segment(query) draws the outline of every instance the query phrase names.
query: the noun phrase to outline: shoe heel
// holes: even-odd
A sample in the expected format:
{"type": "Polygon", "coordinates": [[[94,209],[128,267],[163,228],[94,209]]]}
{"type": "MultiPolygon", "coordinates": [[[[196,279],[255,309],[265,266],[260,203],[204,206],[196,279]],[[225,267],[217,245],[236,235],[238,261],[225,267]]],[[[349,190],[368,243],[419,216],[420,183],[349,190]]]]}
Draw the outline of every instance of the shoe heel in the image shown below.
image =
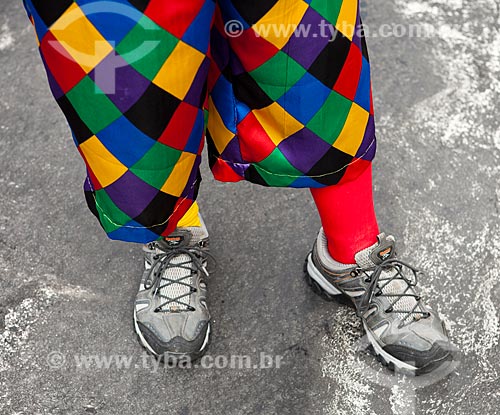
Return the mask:
{"type": "Polygon", "coordinates": [[[351,299],[347,297],[343,294],[339,292],[339,294],[333,294],[328,292],[313,278],[311,276],[308,270],[308,266],[310,254],[306,259],[304,263],[303,269],[304,277],[308,286],[312,289],[312,291],[318,295],[326,301],[330,302],[334,301],[343,305],[353,306],[351,299]]]}

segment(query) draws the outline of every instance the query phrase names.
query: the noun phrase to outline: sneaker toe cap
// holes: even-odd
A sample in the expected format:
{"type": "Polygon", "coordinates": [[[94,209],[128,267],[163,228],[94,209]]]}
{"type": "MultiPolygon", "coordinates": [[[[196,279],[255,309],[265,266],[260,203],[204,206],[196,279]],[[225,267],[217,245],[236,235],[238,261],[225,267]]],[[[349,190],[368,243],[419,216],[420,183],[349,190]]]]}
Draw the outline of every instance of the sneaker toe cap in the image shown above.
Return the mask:
{"type": "Polygon", "coordinates": [[[209,328],[209,321],[203,321],[198,324],[197,329],[193,337],[188,339],[178,335],[167,340],[165,340],[156,335],[153,329],[142,323],[138,322],[139,329],[144,338],[157,355],[163,355],[167,354],[182,355],[187,355],[194,357],[201,352],[206,342],[209,328]]]}
{"type": "Polygon", "coordinates": [[[384,351],[399,360],[416,368],[421,373],[426,373],[431,371],[443,364],[445,362],[453,359],[452,351],[447,344],[439,343],[434,343],[430,349],[426,350],[418,350],[408,346],[397,344],[388,345],[384,347],[384,351]]]}
{"type": "Polygon", "coordinates": [[[453,359],[455,349],[449,339],[443,323],[435,313],[431,313],[431,316],[427,319],[412,323],[406,329],[406,335],[402,336],[396,341],[388,342],[383,349],[388,353],[397,359],[413,366],[422,371],[430,371],[439,366],[444,362],[453,359]]]}

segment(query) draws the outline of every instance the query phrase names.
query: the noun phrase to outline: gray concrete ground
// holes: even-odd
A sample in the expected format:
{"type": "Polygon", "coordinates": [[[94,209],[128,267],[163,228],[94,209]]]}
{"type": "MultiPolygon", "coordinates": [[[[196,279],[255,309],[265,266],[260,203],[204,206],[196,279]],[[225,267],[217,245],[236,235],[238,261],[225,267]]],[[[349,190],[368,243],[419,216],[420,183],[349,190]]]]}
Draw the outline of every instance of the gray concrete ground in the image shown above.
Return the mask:
{"type": "Polygon", "coordinates": [[[230,185],[213,182],[207,170],[200,201],[212,235],[213,252],[220,265],[210,280],[210,304],[214,321],[210,356],[250,355],[257,363],[260,352],[283,358],[281,367],[261,370],[241,369],[154,370],[151,361],[142,362],[142,351],[132,330],[132,306],[141,268],[140,246],[108,241],[83,203],[81,188],[84,170],[58,109],[50,97],[32,34],[19,1],[0,0],[0,287],[0,414],[305,414],[497,414],[500,403],[499,296],[500,226],[499,222],[500,136],[500,37],[498,0],[382,0],[364,5],[373,65],[375,98],[378,115],[379,154],[375,167],[376,204],[382,227],[403,241],[403,255],[430,272],[423,284],[425,293],[447,322],[454,342],[462,351],[460,363],[450,374],[419,379],[399,378],[384,369],[370,356],[355,350],[363,333],[352,310],[322,301],[307,288],[302,278],[302,263],[320,224],[308,192],[288,189],[271,190],[245,184],[230,185]],[[76,356],[131,356],[132,367],[103,369],[78,367],[76,356]],[[378,32],[384,23],[432,28],[432,37],[381,37],[378,32]]]}

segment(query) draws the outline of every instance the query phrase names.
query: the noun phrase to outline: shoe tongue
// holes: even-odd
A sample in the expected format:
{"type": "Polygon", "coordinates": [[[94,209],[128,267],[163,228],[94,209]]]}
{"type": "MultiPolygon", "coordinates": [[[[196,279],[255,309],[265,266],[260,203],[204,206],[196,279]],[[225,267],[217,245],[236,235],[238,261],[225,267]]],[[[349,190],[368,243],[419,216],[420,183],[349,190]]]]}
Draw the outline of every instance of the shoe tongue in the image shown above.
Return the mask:
{"type": "Polygon", "coordinates": [[[179,228],[167,236],[162,239],[158,241],[158,245],[162,248],[171,249],[177,248],[186,247],[190,246],[190,244],[193,238],[191,232],[186,228],[179,228]]]}
{"type": "Polygon", "coordinates": [[[395,239],[391,236],[387,236],[383,233],[377,236],[378,240],[374,245],[363,250],[356,254],[355,259],[357,264],[362,268],[370,268],[383,262],[388,259],[395,257],[396,253],[395,246],[395,239]]]}
{"type": "MultiPolygon", "coordinates": [[[[383,262],[396,256],[395,241],[394,237],[386,235],[383,233],[378,236],[378,242],[372,246],[358,253],[355,257],[357,264],[362,268],[371,268],[383,262]]],[[[405,292],[416,294],[412,287],[408,291],[408,284],[402,279],[396,278],[384,285],[382,292],[386,295],[390,295],[395,296],[405,292]]],[[[419,303],[412,297],[404,297],[395,302],[397,309],[412,310],[419,303]]],[[[391,272],[387,270],[382,273],[382,278],[388,278],[392,276],[394,272],[394,268],[391,272]]],[[[403,313],[397,313],[402,320],[408,316],[403,313]]],[[[419,311],[423,311],[420,307],[419,311]]]]}
{"type": "MultiPolygon", "coordinates": [[[[185,253],[181,253],[170,260],[170,267],[166,269],[162,275],[165,281],[169,281],[160,290],[161,295],[168,299],[180,298],[180,301],[174,302],[167,306],[168,310],[177,312],[186,310],[190,307],[186,304],[191,304],[191,296],[190,296],[192,280],[191,272],[188,265],[191,260],[189,256],[185,253]],[[178,283],[174,282],[177,280],[181,281],[178,283]]],[[[165,251],[169,251],[181,248],[187,248],[192,246],[197,243],[196,239],[188,228],[177,228],[175,231],[157,242],[161,250],[165,251]]]]}
{"type": "MultiPolygon", "coordinates": [[[[167,236],[158,241],[157,242],[160,248],[167,249],[173,249],[187,247],[194,247],[199,245],[208,238],[208,233],[204,225],[200,227],[186,227],[178,228],[173,232],[167,236]]],[[[203,245],[206,246],[206,243],[203,245]]]]}

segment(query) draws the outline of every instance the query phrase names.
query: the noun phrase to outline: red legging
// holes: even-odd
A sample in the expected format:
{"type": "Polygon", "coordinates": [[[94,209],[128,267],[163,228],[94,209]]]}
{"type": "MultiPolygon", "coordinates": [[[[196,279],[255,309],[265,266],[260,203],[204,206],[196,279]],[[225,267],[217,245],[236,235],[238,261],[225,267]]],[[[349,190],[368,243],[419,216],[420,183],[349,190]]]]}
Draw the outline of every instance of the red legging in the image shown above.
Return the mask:
{"type": "Polygon", "coordinates": [[[373,204],[372,175],[372,169],[370,165],[359,177],[352,181],[337,185],[318,189],[311,189],[322,223],[328,242],[329,252],[336,261],[346,264],[356,263],[354,257],[356,253],[376,243],[379,231],[373,204]]]}

